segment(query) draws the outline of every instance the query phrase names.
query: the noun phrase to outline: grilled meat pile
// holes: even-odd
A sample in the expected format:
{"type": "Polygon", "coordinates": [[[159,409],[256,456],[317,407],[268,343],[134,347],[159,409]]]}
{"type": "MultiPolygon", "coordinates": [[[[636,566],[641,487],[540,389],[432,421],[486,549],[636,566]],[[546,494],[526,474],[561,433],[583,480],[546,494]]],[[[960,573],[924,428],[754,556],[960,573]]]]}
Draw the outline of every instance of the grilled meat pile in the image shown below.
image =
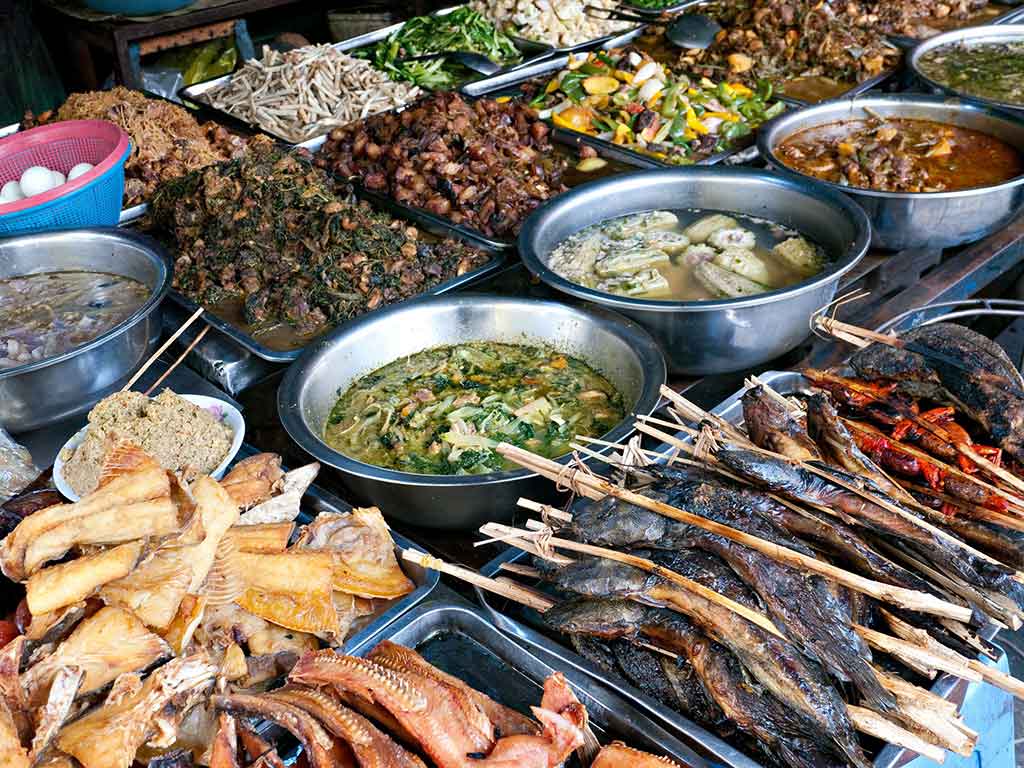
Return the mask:
{"type": "Polygon", "coordinates": [[[538,118],[535,111],[517,101],[502,103],[487,98],[469,102],[455,92],[439,92],[401,111],[377,115],[332,131],[314,162],[342,176],[358,178],[367,189],[392,196],[396,201],[423,209],[492,236],[507,237],[515,235],[525,218],[541,203],[566,189],[561,178],[568,163],[553,153],[548,126],[538,118]]]}
{"type": "Polygon", "coordinates": [[[928,666],[909,651],[896,652],[887,635],[969,667],[979,652],[991,655],[994,649],[976,633],[990,618],[1018,627],[1024,618],[1024,590],[1018,576],[1024,549],[1009,529],[1023,529],[1017,491],[926,429],[934,423],[1009,473],[1024,477],[1011,456],[1019,436],[1020,376],[997,346],[958,326],[937,325],[905,335],[908,349],[874,345],[853,356],[853,369],[871,381],[808,370],[808,379],[820,387],[797,404],[756,385],[742,397],[746,434],[718,428],[705,419],[707,462],[623,468],[627,482],[653,506],[664,505],[758,538],[764,550],[612,495],[578,504],[558,536],[613,551],[614,558],[573,553],[570,562],[535,555],[535,569],[559,599],[543,616],[549,626],[568,635],[583,655],[768,764],[782,766],[865,766],[871,763],[857,732],[871,732],[864,716],[878,717],[943,748],[970,755],[975,743],[949,706],[935,718],[937,700],[926,690],[928,666]],[[942,611],[914,607],[884,593],[889,586],[945,602],[942,611]],[[772,623],[764,627],[729,605],[763,616],[772,623]],[[798,557],[828,565],[817,570],[798,566],[798,557]],[[850,574],[875,581],[881,589],[859,585],[850,574]],[[964,497],[984,490],[989,496],[972,505],[964,497]],[[717,601],[687,585],[693,584],[717,593],[717,601]],[[828,578],[838,568],[848,576],[828,578]],[[911,481],[920,474],[923,491],[911,481]]]}
{"type": "Polygon", "coordinates": [[[442,282],[480,266],[489,256],[458,241],[425,242],[416,228],[336,195],[328,177],[296,155],[281,151],[268,139],[256,138],[243,158],[193,173],[160,187],[153,199],[153,223],[159,233],[172,243],[177,254],[173,286],[198,303],[211,306],[230,299],[241,303],[244,319],[255,335],[285,323],[307,338],[377,307],[421,294],[442,282]]]}

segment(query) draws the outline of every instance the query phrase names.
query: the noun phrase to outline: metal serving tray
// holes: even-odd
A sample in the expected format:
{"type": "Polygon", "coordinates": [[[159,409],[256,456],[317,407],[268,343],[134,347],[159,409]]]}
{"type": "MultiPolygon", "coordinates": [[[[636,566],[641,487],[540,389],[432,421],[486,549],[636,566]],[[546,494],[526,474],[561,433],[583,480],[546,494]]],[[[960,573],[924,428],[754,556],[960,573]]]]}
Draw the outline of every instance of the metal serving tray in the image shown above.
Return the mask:
{"type": "MultiPolygon", "coordinates": [[[[967,24],[961,27],[953,27],[949,29],[941,30],[935,35],[956,31],[960,31],[981,26],[997,25],[1013,23],[1019,19],[1024,13],[1024,8],[1021,8],[1021,0],[1008,0],[1010,1],[988,3],[991,6],[995,6],[1006,9],[990,19],[967,24]]],[[[906,35],[889,35],[888,37],[895,45],[906,50],[911,49],[919,43],[931,38],[919,38],[906,35]]]]}
{"type": "MultiPolygon", "coordinates": [[[[345,639],[343,647],[346,651],[366,643],[368,638],[378,635],[394,621],[424,600],[438,586],[440,574],[402,559],[400,553],[404,549],[420,549],[415,544],[393,530],[391,536],[394,541],[399,563],[405,573],[415,586],[414,592],[383,604],[376,613],[363,619],[364,623],[345,639]]],[[[349,513],[353,507],[333,494],[313,484],[307,490],[301,502],[301,511],[295,522],[301,525],[306,525],[322,513],[349,513]]],[[[240,460],[259,453],[258,449],[245,443],[236,457],[240,460]]]]}
{"type": "MultiPolygon", "coordinates": [[[[385,211],[398,219],[404,219],[433,235],[443,238],[453,237],[492,255],[489,261],[473,270],[445,281],[424,292],[387,306],[392,306],[424,296],[435,296],[461,289],[502,269],[506,263],[505,245],[486,240],[466,228],[457,226],[427,212],[401,205],[388,198],[358,188],[357,196],[371,203],[376,209],[385,211]]],[[[311,340],[301,347],[291,350],[275,350],[265,345],[244,330],[209,311],[202,316],[204,321],[245,349],[267,362],[287,364],[298,358],[309,344],[315,343],[316,339],[311,340]]],[[[199,304],[173,289],[168,293],[168,298],[189,313],[199,308],[199,304]]],[[[324,331],[328,333],[345,325],[346,321],[324,331]]],[[[313,141],[323,143],[322,137],[313,141]]]]}
{"type": "MultiPolygon", "coordinates": [[[[182,100],[195,102],[226,124],[244,127],[250,131],[263,133],[288,146],[296,146],[296,143],[257,124],[252,123],[210,104],[206,97],[208,91],[230,81],[234,77],[232,73],[179,89],[178,95],[182,100]]],[[[385,39],[403,27],[406,22],[402,21],[395,24],[335,43],[331,46],[339,51],[347,52],[372,45],[385,39]]],[[[523,61],[501,71],[513,71],[536,59],[546,57],[554,53],[554,49],[548,45],[520,38],[512,37],[523,56],[523,61]]],[[[454,6],[437,11],[430,15],[447,15],[462,6],[454,6]]],[[[309,140],[298,145],[307,144],[309,140]]]]}
{"type": "MultiPolygon", "coordinates": [[[[461,601],[431,600],[408,612],[384,630],[352,647],[351,654],[363,656],[384,639],[415,649],[434,665],[502,703],[521,711],[539,703],[544,680],[554,672],[562,672],[588,711],[590,722],[602,744],[618,739],[633,747],[671,758],[691,768],[711,768],[716,762],[713,753],[707,759],[698,753],[708,754],[705,744],[698,740],[691,747],[649,718],[630,698],[603,684],[570,663],[563,663],[558,648],[545,639],[521,627],[523,634],[532,635],[535,644],[514,642],[484,616],[482,609],[461,601]]],[[[575,758],[566,765],[578,766],[575,758]]]]}

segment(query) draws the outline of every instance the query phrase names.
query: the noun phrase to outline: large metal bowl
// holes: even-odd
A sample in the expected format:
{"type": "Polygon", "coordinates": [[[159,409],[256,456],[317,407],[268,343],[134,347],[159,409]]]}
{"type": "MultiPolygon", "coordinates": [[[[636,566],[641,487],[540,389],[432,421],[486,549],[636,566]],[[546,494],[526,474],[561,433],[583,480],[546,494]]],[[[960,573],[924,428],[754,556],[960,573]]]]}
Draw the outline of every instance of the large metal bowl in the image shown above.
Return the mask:
{"type": "Polygon", "coordinates": [[[1024,24],[1008,24],[1006,25],[989,25],[950,31],[928,39],[918,44],[907,56],[907,65],[919,79],[937,93],[944,93],[987,106],[1009,110],[1024,110],[1024,104],[1005,102],[963,92],[934,80],[923,73],[920,68],[920,59],[928,53],[944,46],[959,44],[973,45],[985,43],[995,43],[1024,42],[1024,24]]]}
{"type": "MultiPolygon", "coordinates": [[[[510,519],[519,497],[548,497],[554,485],[522,469],[480,475],[440,476],[405,473],[363,463],[334,450],[321,440],[326,420],[337,399],[361,377],[404,356],[438,346],[471,341],[498,341],[507,343],[543,345],[581,359],[608,378],[624,398],[628,413],[649,414],[656,406],[666,375],[664,360],[653,339],[637,325],[613,313],[594,313],[552,302],[489,296],[466,295],[413,301],[371,313],[312,344],[287,372],[278,392],[279,419],[293,440],[318,460],[339,470],[347,487],[360,498],[376,505],[387,515],[415,525],[449,529],[471,529],[486,522],[510,519]]],[[[629,417],[605,437],[614,441],[626,436],[633,427],[629,417]]]]}
{"type": "MultiPolygon", "coordinates": [[[[860,189],[822,181],[816,183],[847,194],[861,205],[871,220],[874,247],[890,250],[930,247],[946,248],[978,240],[1004,226],[1019,212],[1024,201],[1024,174],[997,185],[946,192],[922,193],[902,193],[860,189]]],[[[900,94],[862,97],[829,102],[781,116],[760,129],[757,142],[761,155],[774,167],[788,170],[773,150],[787,138],[805,128],[867,117],[867,109],[881,116],[927,120],[956,125],[990,134],[1024,152],[1024,121],[1012,115],[979,104],[938,96],[900,94]]]]}
{"type": "Polygon", "coordinates": [[[644,171],[594,181],[551,200],[532,214],[522,228],[518,245],[525,265],[540,279],[561,292],[620,311],[643,325],[660,343],[672,372],[689,375],[717,374],[749,368],[790,351],[809,334],[809,316],[833,299],[841,276],[855,266],[867,250],[871,229],[864,212],[846,197],[795,175],[717,166],[644,171]],[[825,249],[830,261],[822,273],[799,284],[747,298],[698,301],[672,301],[629,298],[589,289],[559,276],[547,267],[548,256],[561,241],[585,227],[610,218],[655,209],[699,209],[736,212],[773,221],[803,233],[825,249]]]}
{"type": "Polygon", "coordinates": [[[141,364],[161,330],[159,306],[170,286],[172,271],[168,257],[156,242],[144,236],[112,228],[102,228],[27,235],[0,241],[0,279],[29,274],[73,270],[98,271],[121,275],[140,281],[151,289],[150,297],[132,316],[92,341],[63,354],[14,368],[0,370],[0,424],[10,432],[22,432],[43,427],[89,409],[102,398],[121,387],[133,371],[141,364]]]}

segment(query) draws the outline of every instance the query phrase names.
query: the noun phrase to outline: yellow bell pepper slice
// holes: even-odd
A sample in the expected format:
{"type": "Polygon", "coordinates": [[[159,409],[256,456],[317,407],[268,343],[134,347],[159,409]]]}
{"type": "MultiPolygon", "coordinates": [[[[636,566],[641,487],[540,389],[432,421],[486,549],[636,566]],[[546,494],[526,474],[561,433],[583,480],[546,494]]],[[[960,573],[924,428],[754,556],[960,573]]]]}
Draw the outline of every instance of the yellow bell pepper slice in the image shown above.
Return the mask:
{"type": "Polygon", "coordinates": [[[560,83],[557,77],[551,80],[547,85],[545,89],[545,94],[550,94],[560,89],[560,83]]]}
{"type": "Polygon", "coordinates": [[[740,116],[730,112],[712,111],[704,113],[704,117],[711,117],[718,118],[724,121],[733,122],[740,122],[740,116]]]}
{"type": "Polygon", "coordinates": [[[729,83],[728,85],[735,94],[745,97],[753,96],[753,91],[748,87],[740,83],[729,83]]]}
{"type": "Polygon", "coordinates": [[[628,84],[632,82],[634,78],[633,74],[627,71],[619,70],[614,70],[614,77],[623,82],[628,84]]]}
{"type": "Polygon", "coordinates": [[[616,144],[625,144],[629,143],[632,132],[628,125],[627,125],[621,123],[617,125],[612,141],[616,144]]]}
{"type": "Polygon", "coordinates": [[[699,135],[705,135],[709,133],[709,129],[698,119],[692,107],[688,107],[686,113],[686,118],[687,126],[699,135]]]}
{"type": "Polygon", "coordinates": [[[500,96],[495,99],[496,104],[497,103],[506,103],[512,100],[510,96],[500,96]]]}

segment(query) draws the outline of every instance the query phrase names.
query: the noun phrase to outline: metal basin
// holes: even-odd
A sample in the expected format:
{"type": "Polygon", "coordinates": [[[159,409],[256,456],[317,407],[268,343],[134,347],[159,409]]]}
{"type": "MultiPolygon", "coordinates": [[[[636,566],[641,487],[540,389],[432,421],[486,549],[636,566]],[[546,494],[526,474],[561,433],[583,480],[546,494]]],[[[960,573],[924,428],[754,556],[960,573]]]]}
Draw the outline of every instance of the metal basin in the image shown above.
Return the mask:
{"type": "MultiPolygon", "coordinates": [[[[873,246],[889,250],[930,247],[945,248],[975,241],[1005,226],[1019,211],[1024,201],[1024,178],[1023,174],[998,185],[945,192],[923,193],[900,193],[861,189],[820,181],[816,183],[848,195],[859,203],[871,220],[873,246]]],[[[829,102],[781,116],[760,129],[758,140],[759,153],[775,168],[787,169],[773,149],[796,132],[815,126],[866,117],[865,108],[884,116],[935,121],[977,130],[1000,139],[1024,152],[1024,122],[1015,116],[978,104],[939,96],[909,95],[872,96],[829,102]]]]}
{"type": "Polygon", "coordinates": [[[132,316],[97,338],[69,352],[33,363],[0,371],[0,424],[10,432],[22,432],[43,427],[89,409],[102,398],[120,388],[144,360],[152,343],[158,339],[161,329],[159,306],[170,286],[172,271],[168,256],[155,241],[144,236],[111,228],[27,235],[0,241],[0,278],[64,270],[99,271],[131,277],[152,289],[149,298],[132,316]]]}
{"type": "Polygon", "coordinates": [[[1006,102],[966,93],[932,79],[922,72],[919,65],[921,58],[935,49],[955,44],[975,45],[985,43],[1004,43],[1024,41],[1024,24],[1008,24],[1006,25],[991,25],[961,29],[941,34],[920,43],[907,55],[907,65],[919,79],[936,93],[942,93],[987,106],[1008,110],[1024,110],[1024,104],[1006,102]]]}
{"type": "MultiPolygon", "coordinates": [[[[387,515],[415,525],[451,529],[474,528],[486,522],[511,519],[519,497],[548,497],[555,485],[522,469],[481,475],[439,476],[414,474],[381,468],[352,459],[328,446],[321,438],[329,412],[340,396],[361,377],[397,359],[434,347],[470,341],[487,341],[546,346],[583,360],[607,378],[623,396],[629,413],[649,414],[656,406],[666,374],[664,361],[653,339],[635,324],[611,312],[594,313],[552,302],[488,296],[463,296],[416,300],[371,313],[312,344],[288,370],[277,393],[280,420],[293,441],[321,462],[336,468],[349,489],[363,500],[377,505],[387,515]]],[[[632,430],[631,416],[606,436],[607,440],[619,440],[632,430]]]]}
{"type": "Polygon", "coordinates": [[[526,220],[517,243],[525,265],[542,281],[564,293],[617,310],[639,322],[658,340],[672,373],[690,375],[716,374],[750,368],[787,352],[809,335],[809,315],[833,299],[841,276],[854,267],[867,251],[871,228],[862,210],[844,196],[795,175],[719,166],[712,169],[695,167],[646,171],[621,175],[586,184],[543,205],[526,220]],[[583,287],[556,274],[546,266],[549,254],[564,239],[587,226],[614,217],[655,209],[703,209],[735,212],[770,220],[799,231],[822,247],[831,261],[822,273],[799,284],[747,298],[698,301],[647,300],[613,295],[583,287]]]}

